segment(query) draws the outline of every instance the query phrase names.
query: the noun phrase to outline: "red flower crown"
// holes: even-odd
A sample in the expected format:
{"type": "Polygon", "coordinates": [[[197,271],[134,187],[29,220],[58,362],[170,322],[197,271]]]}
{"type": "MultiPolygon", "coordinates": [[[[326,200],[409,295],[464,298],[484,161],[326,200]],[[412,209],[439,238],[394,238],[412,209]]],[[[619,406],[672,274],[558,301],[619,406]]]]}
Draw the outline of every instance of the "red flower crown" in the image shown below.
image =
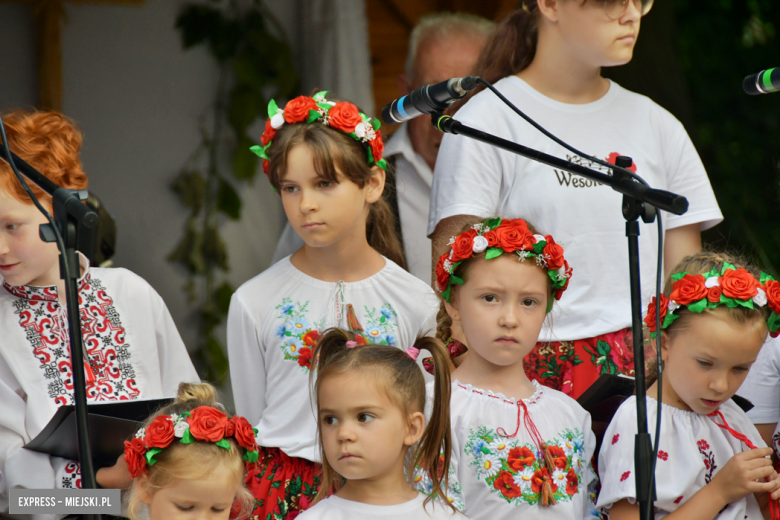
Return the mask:
{"type": "MultiPolygon", "coordinates": [[[[700,313],[707,309],[712,309],[722,305],[732,308],[740,306],[751,309],[768,305],[771,311],[767,323],[771,336],[776,338],[780,333],[780,283],[766,273],[761,272],[759,281],[745,269],[737,269],[733,264],[725,263],[720,272],[715,269],[707,273],[693,275],[687,272],[677,273],[671,276],[674,281],[670,298],[660,295],[661,329],[665,329],[679,318],[678,310],[684,307],[692,312],[700,313]]],[[[653,297],[644,320],[650,331],[651,337],[656,338],[656,298],[653,297]]]]}
{"type": "MultiPolygon", "coordinates": [[[[436,267],[437,289],[442,292],[442,296],[446,301],[450,302],[451,284],[463,284],[464,280],[455,275],[455,271],[464,260],[474,255],[487,251],[485,258],[489,260],[497,257],[504,253],[516,253],[521,261],[527,258],[534,258],[537,264],[546,269],[553,286],[555,300],[559,299],[568,286],[573,271],[563,256],[564,249],[550,236],[534,235],[528,228],[527,224],[523,219],[505,220],[498,217],[489,219],[456,237],[450,239],[451,252],[441,255],[436,267]]],[[[552,300],[550,300],[547,311],[551,310],[552,300]]]]}
{"type": "Polygon", "coordinates": [[[234,416],[229,419],[225,413],[211,406],[201,406],[189,412],[181,414],[159,415],[145,428],[141,428],[131,441],[125,441],[124,458],[131,476],[135,478],[147,472],[148,466],[152,466],[157,462],[154,457],[178,438],[180,443],[187,444],[197,441],[214,443],[219,447],[230,450],[230,444],[226,439],[232,436],[239,446],[247,450],[242,459],[249,464],[258,461],[258,449],[255,439],[257,432],[244,417],[234,416]]]}
{"type": "Polygon", "coordinates": [[[263,159],[263,170],[268,175],[269,159],[267,152],[277,132],[284,124],[311,123],[319,122],[332,127],[367,145],[367,163],[387,170],[386,162],[382,157],[384,146],[380,130],[381,122],[376,118],[372,118],[359,111],[356,105],[349,102],[331,102],[325,99],[326,91],[316,93],[313,97],[301,96],[291,100],[281,110],[272,99],[268,106],[268,119],[261,140],[262,146],[256,145],[249,149],[263,159]]]}

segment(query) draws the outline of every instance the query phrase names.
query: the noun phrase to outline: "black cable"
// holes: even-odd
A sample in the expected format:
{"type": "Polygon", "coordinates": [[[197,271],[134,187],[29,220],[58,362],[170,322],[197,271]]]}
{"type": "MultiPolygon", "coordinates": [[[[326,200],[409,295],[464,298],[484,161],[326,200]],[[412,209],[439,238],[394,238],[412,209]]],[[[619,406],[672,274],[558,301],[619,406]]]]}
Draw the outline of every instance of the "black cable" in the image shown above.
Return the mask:
{"type": "MultiPolygon", "coordinates": [[[[661,283],[663,275],[663,228],[661,215],[659,210],[657,214],[658,242],[658,253],[656,275],[656,299],[655,304],[656,336],[655,340],[656,346],[657,376],[657,410],[655,440],[653,448],[652,469],[649,481],[647,518],[652,518],[653,498],[652,490],[654,486],[656,465],[659,448],[661,425],[662,399],[662,363],[660,308],[661,283]]],[[[482,84],[492,92],[516,113],[544,135],[573,153],[596,164],[615,170],[619,170],[644,185],[649,186],[647,182],[638,175],[631,171],[582,152],[552,134],[519,109],[490,83],[482,78],[477,78],[477,82],[482,84]]],[[[644,359],[640,360],[635,359],[634,363],[640,362],[644,364],[644,359]]]]}

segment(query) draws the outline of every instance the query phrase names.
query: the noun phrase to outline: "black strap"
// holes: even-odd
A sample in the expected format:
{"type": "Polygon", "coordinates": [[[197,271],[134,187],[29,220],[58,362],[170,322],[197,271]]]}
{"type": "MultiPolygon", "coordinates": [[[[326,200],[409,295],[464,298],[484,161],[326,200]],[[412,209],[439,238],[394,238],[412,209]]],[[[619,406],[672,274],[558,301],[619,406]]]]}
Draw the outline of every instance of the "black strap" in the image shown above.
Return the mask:
{"type": "Polygon", "coordinates": [[[395,226],[397,235],[400,241],[403,255],[408,265],[408,258],[406,254],[401,226],[397,193],[396,170],[396,164],[397,158],[402,154],[393,154],[385,158],[387,165],[385,185],[384,195],[385,199],[389,204],[395,218],[395,226]]]}

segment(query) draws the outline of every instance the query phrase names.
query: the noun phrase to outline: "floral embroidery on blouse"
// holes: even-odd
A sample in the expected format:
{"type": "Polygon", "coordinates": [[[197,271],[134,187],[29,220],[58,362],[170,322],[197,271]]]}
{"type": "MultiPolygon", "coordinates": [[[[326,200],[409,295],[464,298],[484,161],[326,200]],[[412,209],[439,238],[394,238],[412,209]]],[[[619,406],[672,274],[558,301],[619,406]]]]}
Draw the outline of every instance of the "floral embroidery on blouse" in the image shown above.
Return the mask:
{"type": "Polygon", "coordinates": [[[365,328],[361,326],[356,316],[353,316],[353,312],[350,305],[348,306],[350,311],[347,315],[352,317],[349,324],[352,331],[356,333],[359,344],[379,344],[384,345],[397,346],[397,335],[398,323],[397,314],[389,303],[385,303],[380,309],[375,308],[371,309],[364,305],[364,315],[368,325],[365,328]]]}
{"type": "Polygon", "coordinates": [[[709,445],[706,440],[698,440],[697,445],[700,453],[704,459],[704,463],[706,471],[705,478],[705,483],[709,484],[712,479],[714,471],[718,467],[715,463],[714,455],[709,445]]]}
{"type": "MultiPolygon", "coordinates": [[[[460,483],[457,480],[454,468],[450,465],[448,472],[446,495],[447,500],[457,509],[462,512],[465,508],[465,501],[460,483]]],[[[412,481],[414,488],[427,496],[431,496],[433,492],[432,486],[433,484],[431,479],[427,472],[416,466],[412,481]]],[[[440,460],[443,464],[443,454],[440,454],[440,460]]]]}
{"type": "Polygon", "coordinates": [[[569,501],[579,491],[582,480],[583,467],[584,437],[579,429],[566,429],[553,439],[546,441],[555,469],[551,476],[545,464],[540,461],[541,455],[536,446],[530,443],[521,444],[518,440],[512,440],[501,437],[493,430],[481,425],[476,431],[470,430],[464,450],[465,454],[472,459],[469,465],[475,472],[479,480],[484,480],[492,492],[506,500],[511,505],[518,506],[524,503],[534,505],[540,502],[542,484],[546,476],[551,478],[554,498],[559,502],[569,501]]]}
{"type": "Polygon", "coordinates": [[[324,327],[324,321],[319,323],[311,323],[306,317],[309,301],[302,304],[300,302],[292,303],[291,298],[284,298],[280,304],[274,308],[279,311],[278,319],[284,322],[276,328],[276,336],[283,340],[280,346],[285,360],[296,361],[303,371],[307,373],[311,370],[312,356],[312,351],[319,337],[320,332],[324,327]]]}

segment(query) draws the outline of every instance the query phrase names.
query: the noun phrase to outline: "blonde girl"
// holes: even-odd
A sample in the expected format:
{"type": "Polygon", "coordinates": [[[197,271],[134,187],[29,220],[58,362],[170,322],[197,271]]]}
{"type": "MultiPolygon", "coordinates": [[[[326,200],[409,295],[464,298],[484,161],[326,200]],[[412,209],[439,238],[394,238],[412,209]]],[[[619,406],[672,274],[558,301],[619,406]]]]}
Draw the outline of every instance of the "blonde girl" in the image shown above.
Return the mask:
{"type": "MultiPolygon", "coordinates": [[[[650,436],[655,437],[658,392],[662,400],[661,434],[655,471],[656,485],[655,518],[695,520],[747,520],[776,519],[780,513],[776,500],[780,495],[780,482],[768,456],[771,452],[748,417],[731,399],[742,383],[770,332],[776,336],[780,329],[780,284],[767,274],[746,266],[740,259],[722,253],[702,252],[685,258],[674,268],[661,297],[660,340],[663,362],[662,386],[655,380],[647,391],[647,417],[650,436]]],[[[621,405],[607,429],[599,457],[599,471],[602,481],[598,504],[614,520],[632,520],[640,518],[635,496],[634,437],[636,433],[636,402],[633,396],[621,405]]],[[[655,301],[653,297],[645,321],[657,342],[655,301]]]]}
{"type": "Polygon", "coordinates": [[[124,459],[133,481],[126,499],[127,515],[130,519],[171,520],[193,518],[213,520],[233,518],[246,518],[252,506],[252,496],[244,486],[245,466],[252,467],[258,456],[253,427],[242,417],[236,416],[229,417],[217,402],[215,389],[207,383],[193,384],[181,383],[175,402],[150,417],[131,441],[125,441],[124,459]],[[148,518],[143,512],[148,509],[148,518]]]}
{"type": "Polygon", "coordinates": [[[324,92],[291,100],[282,109],[270,103],[268,124],[256,151],[263,159],[263,167],[273,188],[279,193],[288,221],[305,242],[302,248],[241,286],[231,298],[227,335],[231,375],[237,411],[257,426],[261,452],[258,473],[249,477],[249,487],[257,500],[254,516],[292,519],[311,504],[320,486],[320,453],[316,443],[316,423],[308,390],[308,377],[312,366],[314,346],[326,328],[339,327],[355,332],[358,342],[401,348],[412,344],[418,335],[434,332],[437,301],[431,288],[405,271],[392,211],[382,196],[385,177],[382,136],[378,121],[361,113],[353,103],[327,101],[324,92]]]}
{"type": "Polygon", "coordinates": [[[321,338],[315,351],[319,363],[316,381],[312,378],[318,417],[318,435],[323,464],[323,483],[314,506],[301,516],[301,520],[331,519],[404,519],[451,518],[456,511],[448,502],[419,493],[406,477],[416,475],[414,468],[427,470],[434,496],[443,497],[446,484],[444,469],[449,462],[450,426],[449,406],[451,365],[445,347],[434,338],[420,337],[406,351],[383,345],[358,345],[355,334],[334,328],[321,338]],[[426,422],[426,386],[422,371],[416,361],[421,350],[428,350],[435,359],[435,380],[429,384],[433,392],[426,422]]]}
{"type": "Polygon", "coordinates": [[[448,319],[441,320],[444,327],[450,319],[460,322],[469,350],[453,374],[451,406],[452,426],[452,457],[448,496],[458,508],[470,517],[479,519],[554,518],[580,519],[595,515],[593,491],[597,480],[590,464],[595,446],[590,415],[568,396],[529,379],[524,372],[523,359],[537,342],[541,328],[554,304],[568,287],[572,271],[564,257],[564,250],[551,236],[538,234],[522,219],[496,218],[469,223],[460,234],[450,240],[449,252],[440,256],[436,274],[448,319]]]}

